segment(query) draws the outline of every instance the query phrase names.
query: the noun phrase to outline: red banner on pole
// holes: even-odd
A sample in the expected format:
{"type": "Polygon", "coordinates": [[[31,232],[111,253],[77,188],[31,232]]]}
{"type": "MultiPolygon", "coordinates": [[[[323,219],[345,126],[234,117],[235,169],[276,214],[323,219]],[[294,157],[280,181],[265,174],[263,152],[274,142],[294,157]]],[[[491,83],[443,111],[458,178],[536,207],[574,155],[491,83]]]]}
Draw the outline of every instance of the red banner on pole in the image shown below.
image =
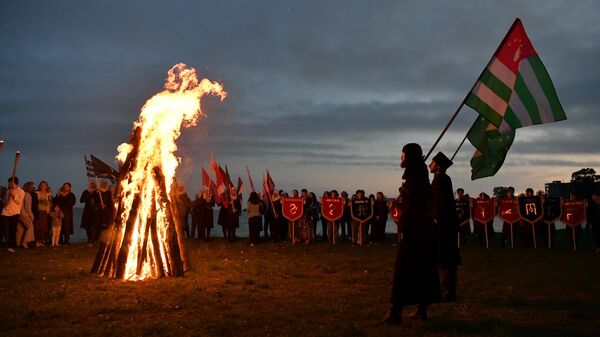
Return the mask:
{"type": "Polygon", "coordinates": [[[293,222],[298,220],[302,217],[304,209],[303,208],[304,205],[303,198],[282,198],[282,213],[285,218],[293,222]]]}
{"type": "Polygon", "coordinates": [[[498,214],[501,219],[506,222],[510,224],[514,224],[516,222],[520,220],[519,206],[519,202],[517,198],[502,198],[498,200],[498,214]]]}
{"type": "Polygon", "coordinates": [[[342,217],[345,204],[346,200],[345,198],[333,197],[323,197],[322,202],[321,213],[322,217],[329,221],[333,222],[336,221],[342,217]]]}
{"type": "Polygon", "coordinates": [[[566,226],[574,227],[583,224],[586,219],[586,200],[568,200],[563,202],[562,207],[562,216],[561,220],[566,226]]]}
{"type": "Polygon", "coordinates": [[[495,204],[495,200],[490,198],[489,199],[483,198],[476,198],[473,203],[473,208],[472,215],[473,219],[477,221],[482,223],[486,223],[493,220],[496,215],[495,204]]]}

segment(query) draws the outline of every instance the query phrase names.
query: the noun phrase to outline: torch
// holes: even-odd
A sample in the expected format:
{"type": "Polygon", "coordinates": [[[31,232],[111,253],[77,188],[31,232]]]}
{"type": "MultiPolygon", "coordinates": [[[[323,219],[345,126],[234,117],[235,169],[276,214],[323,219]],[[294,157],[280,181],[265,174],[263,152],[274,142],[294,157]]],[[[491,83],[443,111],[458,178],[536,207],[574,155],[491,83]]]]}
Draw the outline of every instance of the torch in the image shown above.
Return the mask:
{"type": "MultiPolygon", "coordinates": [[[[16,175],[16,171],[20,158],[20,151],[17,151],[15,157],[15,159],[13,168],[11,177],[11,181],[14,185],[14,179],[16,175]]],[[[3,145],[3,142],[2,143],[3,145]]]]}

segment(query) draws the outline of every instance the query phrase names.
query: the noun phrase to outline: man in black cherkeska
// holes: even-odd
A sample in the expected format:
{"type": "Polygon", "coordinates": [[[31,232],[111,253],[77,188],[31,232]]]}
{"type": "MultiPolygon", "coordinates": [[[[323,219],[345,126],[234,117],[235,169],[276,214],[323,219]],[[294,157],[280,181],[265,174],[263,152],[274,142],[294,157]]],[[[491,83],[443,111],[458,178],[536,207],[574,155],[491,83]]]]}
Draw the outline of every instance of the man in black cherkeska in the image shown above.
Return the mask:
{"type": "Polygon", "coordinates": [[[394,269],[391,297],[391,308],[383,323],[400,324],[403,306],[417,304],[417,312],[412,317],[427,320],[427,307],[433,302],[439,301],[440,293],[440,286],[436,258],[437,244],[435,228],[435,224],[430,212],[432,204],[432,191],[429,181],[427,167],[423,159],[421,147],[417,144],[413,143],[403,146],[401,167],[406,169],[403,175],[404,182],[400,190],[402,199],[400,222],[402,230],[402,239],[399,243],[394,269]]]}
{"type": "Polygon", "coordinates": [[[459,226],[451,178],[446,174],[446,170],[452,165],[452,161],[445,156],[441,151],[432,160],[429,166],[430,172],[435,174],[431,184],[433,192],[433,215],[436,221],[439,235],[438,244],[438,263],[441,293],[441,301],[444,302],[456,301],[457,273],[457,266],[461,264],[461,259],[457,243],[457,239],[459,231],[459,226]]]}

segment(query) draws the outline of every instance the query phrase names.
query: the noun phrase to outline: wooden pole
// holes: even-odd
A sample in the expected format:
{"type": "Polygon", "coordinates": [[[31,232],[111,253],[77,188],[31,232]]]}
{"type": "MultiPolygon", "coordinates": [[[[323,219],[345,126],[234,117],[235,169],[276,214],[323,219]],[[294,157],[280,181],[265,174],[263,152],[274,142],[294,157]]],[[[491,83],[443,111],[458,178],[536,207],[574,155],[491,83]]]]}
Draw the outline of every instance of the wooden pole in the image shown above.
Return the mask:
{"type": "Polygon", "coordinates": [[[468,132],[467,132],[463,138],[461,142],[455,151],[451,158],[451,161],[453,161],[455,157],[464,143],[467,138],[468,132]]]}
{"type": "Polygon", "coordinates": [[[510,223],[510,227],[511,241],[511,249],[514,249],[514,242],[513,227],[513,223],[510,223]]]}
{"type": "Polygon", "coordinates": [[[485,222],[483,223],[484,227],[485,233],[486,249],[489,249],[489,244],[488,231],[487,224],[489,223],[485,222]]]}
{"type": "Polygon", "coordinates": [[[535,227],[535,223],[532,222],[531,225],[532,225],[533,241],[534,245],[534,249],[537,249],[536,236],[535,227]]]}
{"type": "Polygon", "coordinates": [[[16,177],[16,172],[18,164],[20,160],[20,151],[16,151],[14,163],[11,176],[11,181],[14,181],[15,175],[16,177]]]}
{"type": "Polygon", "coordinates": [[[572,236],[574,251],[578,250],[577,249],[577,246],[575,234],[575,226],[573,226],[572,228],[571,226],[572,232],[572,236]]]}

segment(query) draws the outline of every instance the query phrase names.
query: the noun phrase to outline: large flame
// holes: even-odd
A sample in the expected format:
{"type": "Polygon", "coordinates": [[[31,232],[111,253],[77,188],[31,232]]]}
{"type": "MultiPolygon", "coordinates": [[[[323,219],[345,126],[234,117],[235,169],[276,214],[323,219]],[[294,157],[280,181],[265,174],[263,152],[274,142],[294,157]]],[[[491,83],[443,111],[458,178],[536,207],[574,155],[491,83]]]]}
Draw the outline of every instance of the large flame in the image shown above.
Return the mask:
{"type": "MultiPolygon", "coordinates": [[[[120,242],[130,242],[124,278],[128,280],[139,280],[149,277],[157,277],[157,268],[162,268],[167,275],[166,265],[159,265],[158,260],[167,262],[169,236],[167,222],[173,223],[165,201],[156,196],[158,189],[155,169],[159,168],[162,175],[162,182],[168,192],[169,203],[176,205],[176,200],[171,200],[173,193],[176,169],[180,160],[175,154],[177,148],[175,141],[180,135],[181,127],[195,126],[200,117],[204,115],[201,109],[201,98],[207,94],[219,96],[222,101],[227,95],[221,84],[205,79],[198,81],[195,69],[180,63],[172,67],[169,71],[163,91],[150,98],[143,107],[139,118],[134,124],[134,129],[139,128],[139,145],[136,150],[135,163],[127,178],[122,180],[119,187],[120,219],[115,219],[117,223],[125,224],[134,220],[131,236],[125,239],[126,231],[121,232],[120,242]],[[159,241],[148,239],[150,220],[154,215],[159,241]],[[135,219],[128,219],[133,207],[138,207],[135,219]],[[162,259],[153,258],[158,251],[162,259]]],[[[134,148],[133,144],[124,143],[119,146],[117,158],[122,164],[134,148]]]]}

